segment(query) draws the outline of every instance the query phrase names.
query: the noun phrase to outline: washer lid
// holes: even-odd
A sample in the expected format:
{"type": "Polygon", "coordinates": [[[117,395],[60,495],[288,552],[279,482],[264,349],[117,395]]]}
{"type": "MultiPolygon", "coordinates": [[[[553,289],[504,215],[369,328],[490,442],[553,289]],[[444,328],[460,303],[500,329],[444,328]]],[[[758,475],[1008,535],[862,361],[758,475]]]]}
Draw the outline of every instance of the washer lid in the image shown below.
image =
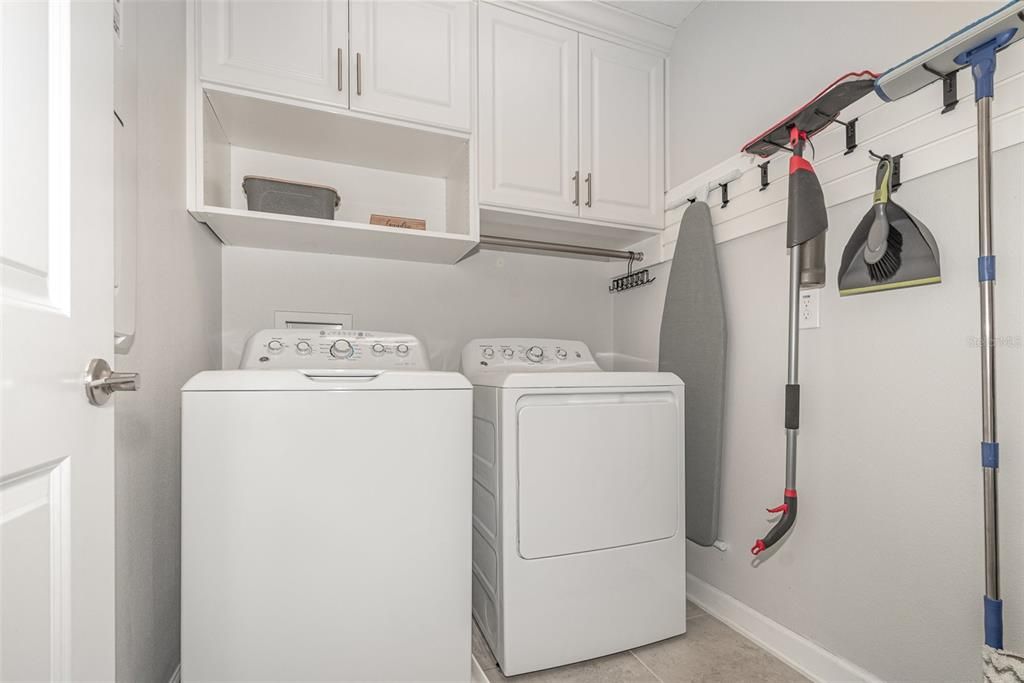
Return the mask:
{"type": "Polygon", "coordinates": [[[503,388],[579,388],[594,387],[601,388],[634,387],[683,386],[682,380],[673,373],[661,372],[614,372],[599,371],[595,372],[511,372],[476,375],[472,382],[477,386],[489,386],[503,388]]]}
{"type": "Polygon", "coordinates": [[[470,382],[460,374],[452,372],[430,371],[363,370],[339,369],[311,369],[258,370],[225,370],[201,372],[190,379],[182,388],[182,392],[281,391],[342,391],[361,390],[365,391],[408,390],[462,390],[471,389],[470,382]]]}

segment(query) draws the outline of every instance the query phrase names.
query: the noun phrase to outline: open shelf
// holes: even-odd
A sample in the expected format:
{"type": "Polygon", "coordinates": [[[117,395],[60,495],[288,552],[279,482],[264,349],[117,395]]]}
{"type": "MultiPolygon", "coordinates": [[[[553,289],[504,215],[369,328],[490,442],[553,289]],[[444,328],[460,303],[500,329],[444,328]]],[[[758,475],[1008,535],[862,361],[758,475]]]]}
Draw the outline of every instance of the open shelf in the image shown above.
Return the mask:
{"type": "Polygon", "coordinates": [[[441,263],[456,263],[478,244],[479,218],[470,177],[473,158],[470,139],[464,134],[440,131],[413,124],[390,123],[355,114],[211,85],[201,87],[196,135],[195,202],[189,211],[206,224],[228,245],[441,263]],[[337,188],[341,201],[333,219],[315,218],[249,211],[241,179],[249,174],[337,188]],[[426,220],[426,231],[369,225],[370,213],[426,220]]]}
{"type": "Polygon", "coordinates": [[[465,235],[417,231],[334,220],[319,219],[207,206],[192,212],[197,219],[208,224],[223,242],[228,245],[284,250],[335,254],[450,264],[458,261],[476,246],[478,239],[465,235]]]}

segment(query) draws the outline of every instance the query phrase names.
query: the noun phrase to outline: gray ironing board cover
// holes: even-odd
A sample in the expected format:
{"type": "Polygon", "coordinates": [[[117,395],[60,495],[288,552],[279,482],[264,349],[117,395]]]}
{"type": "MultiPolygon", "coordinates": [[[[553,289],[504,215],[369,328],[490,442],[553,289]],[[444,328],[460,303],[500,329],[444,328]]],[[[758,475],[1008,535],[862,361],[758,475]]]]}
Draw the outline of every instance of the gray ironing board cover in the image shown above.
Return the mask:
{"type": "Polygon", "coordinates": [[[720,476],[723,432],[724,394],[727,335],[723,297],[710,211],[707,203],[693,202],[684,212],[670,270],[660,334],[659,366],[661,371],[673,372],[685,382],[685,509],[687,538],[701,545],[711,546],[718,537],[720,476]]]}

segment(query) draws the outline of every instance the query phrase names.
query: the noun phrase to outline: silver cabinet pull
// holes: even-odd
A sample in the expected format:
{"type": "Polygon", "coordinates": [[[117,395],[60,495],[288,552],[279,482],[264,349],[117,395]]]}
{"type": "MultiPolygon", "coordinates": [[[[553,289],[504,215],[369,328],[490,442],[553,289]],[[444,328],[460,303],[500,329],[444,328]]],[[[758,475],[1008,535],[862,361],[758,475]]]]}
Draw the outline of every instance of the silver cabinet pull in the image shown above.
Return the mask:
{"type": "Polygon", "coordinates": [[[339,46],[338,51],[338,92],[341,92],[341,82],[342,84],[341,76],[344,72],[344,62],[341,57],[341,49],[339,46]]]}
{"type": "Polygon", "coordinates": [[[357,52],[356,57],[356,85],[357,95],[360,96],[362,95],[362,70],[361,65],[362,61],[361,57],[361,53],[357,52]]]}
{"type": "Polygon", "coordinates": [[[108,400],[112,393],[124,391],[137,391],[141,385],[139,373],[119,372],[113,372],[106,360],[97,358],[91,360],[85,374],[83,382],[88,402],[94,406],[103,406],[108,400]]]}
{"type": "Polygon", "coordinates": [[[588,173],[585,179],[585,182],[587,186],[587,199],[585,204],[587,208],[592,206],[592,174],[588,173]]]}
{"type": "Polygon", "coordinates": [[[571,178],[574,184],[574,198],[572,202],[575,207],[579,205],[580,190],[579,183],[579,171],[577,170],[571,178]]]}

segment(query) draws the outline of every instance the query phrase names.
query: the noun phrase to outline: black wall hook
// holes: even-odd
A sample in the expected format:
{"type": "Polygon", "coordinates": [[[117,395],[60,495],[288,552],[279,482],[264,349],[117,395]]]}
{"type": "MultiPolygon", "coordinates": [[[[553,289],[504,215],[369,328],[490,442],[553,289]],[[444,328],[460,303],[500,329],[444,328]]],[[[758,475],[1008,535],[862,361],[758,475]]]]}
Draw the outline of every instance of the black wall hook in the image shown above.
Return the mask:
{"type": "Polygon", "coordinates": [[[729,182],[725,183],[719,183],[718,187],[721,189],[722,196],[722,200],[721,207],[723,208],[727,207],[729,203],[728,186],[729,182]]]}
{"type": "MultiPolygon", "coordinates": [[[[892,187],[891,185],[892,192],[896,192],[902,184],[901,177],[901,161],[904,155],[902,153],[898,155],[889,155],[892,162],[892,187]]],[[[869,155],[877,161],[881,161],[884,155],[880,155],[869,149],[869,155]]]]}
{"type": "Polygon", "coordinates": [[[757,165],[760,170],[760,187],[759,192],[762,192],[768,188],[769,184],[768,174],[769,160],[757,165]]]}

